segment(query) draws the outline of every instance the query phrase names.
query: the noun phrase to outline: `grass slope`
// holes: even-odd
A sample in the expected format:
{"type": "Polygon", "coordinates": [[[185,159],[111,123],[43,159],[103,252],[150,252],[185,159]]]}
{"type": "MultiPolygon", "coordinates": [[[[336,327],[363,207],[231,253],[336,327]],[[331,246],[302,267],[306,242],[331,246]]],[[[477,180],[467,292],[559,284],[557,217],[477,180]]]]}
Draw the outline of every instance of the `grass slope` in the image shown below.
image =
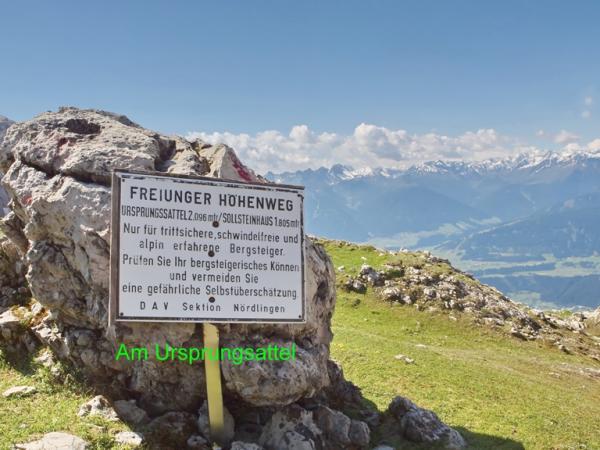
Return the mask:
{"type": "MultiPolygon", "coordinates": [[[[338,300],[333,320],[334,338],[331,351],[333,358],[342,364],[346,377],[361,388],[364,396],[382,411],[396,395],[406,396],[419,405],[433,410],[448,424],[460,430],[474,449],[600,449],[600,380],[581,373],[580,369],[587,367],[600,368],[598,364],[586,357],[565,354],[555,349],[519,340],[484,327],[473,325],[469,319],[456,314],[421,312],[410,306],[394,306],[377,299],[369,288],[366,294],[349,293],[338,287],[338,300]],[[393,357],[400,353],[416,360],[414,364],[408,364],[393,357]]],[[[373,248],[333,242],[323,242],[336,267],[345,266],[344,273],[356,274],[363,263],[378,267],[390,259],[405,259],[408,265],[413,264],[418,255],[409,253],[396,255],[382,254],[373,248]]],[[[397,442],[398,448],[414,448],[397,442]]]]}
{"type": "Polygon", "coordinates": [[[130,429],[121,422],[109,422],[97,416],[93,416],[81,418],[76,415],[80,406],[95,395],[68,373],[63,384],[57,384],[46,368],[33,362],[30,355],[9,355],[0,349],[0,393],[13,386],[26,385],[36,387],[37,392],[30,396],[19,398],[5,398],[0,395],[0,450],[9,450],[13,444],[26,442],[36,439],[49,432],[58,431],[72,433],[90,442],[89,450],[129,449],[129,446],[120,446],[115,443],[113,437],[116,432],[130,429]]]}

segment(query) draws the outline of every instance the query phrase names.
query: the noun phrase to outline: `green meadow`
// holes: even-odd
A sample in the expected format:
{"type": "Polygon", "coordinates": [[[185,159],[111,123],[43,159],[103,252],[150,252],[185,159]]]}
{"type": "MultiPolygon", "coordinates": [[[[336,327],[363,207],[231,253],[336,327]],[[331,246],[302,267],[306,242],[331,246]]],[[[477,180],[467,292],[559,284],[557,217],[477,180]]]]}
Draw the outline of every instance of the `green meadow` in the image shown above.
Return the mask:
{"type": "MultiPolygon", "coordinates": [[[[333,320],[334,338],[331,351],[333,359],[341,363],[346,377],[360,387],[365,398],[380,410],[384,410],[396,395],[407,397],[418,405],[435,411],[443,421],[458,429],[474,449],[600,449],[600,379],[583,374],[581,368],[600,368],[599,363],[587,357],[567,354],[535,342],[525,342],[482,326],[474,325],[469,318],[455,313],[418,311],[412,306],[391,305],[378,299],[369,288],[365,294],[349,293],[342,289],[338,280],[338,299],[333,320]],[[412,365],[394,358],[399,353],[415,360],[412,365]]],[[[409,253],[393,255],[382,253],[371,247],[325,241],[324,244],[336,267],[343,266],[345,274],[356,274],[363,263],[378,267],[389,260],[402,261],[407,265],[418,263],[418,254],[409,253]]],[[[416,448],[396,441],[397,448],[416,448]]],[[[385,438],[386,430],[381,430],[380,440],[385,438]]],[[[436,270],[445,270],[443,262],[436,270]]]]}

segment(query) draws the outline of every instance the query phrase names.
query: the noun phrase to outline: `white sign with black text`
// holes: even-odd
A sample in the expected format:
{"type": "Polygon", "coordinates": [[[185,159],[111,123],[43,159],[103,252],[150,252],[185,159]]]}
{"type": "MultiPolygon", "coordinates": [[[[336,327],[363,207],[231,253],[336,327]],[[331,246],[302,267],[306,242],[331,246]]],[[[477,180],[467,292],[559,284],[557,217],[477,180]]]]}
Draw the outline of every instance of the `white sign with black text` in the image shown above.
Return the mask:
{"type": "Polygon", "coordinates": [[[114,171],[112,185],[111,305],[111,315],[118,321],[273,322],[301,322],[305,321],[304,275],[303,188],[294,186],[234,182],[214,179],[121,171],[114,171]]]}

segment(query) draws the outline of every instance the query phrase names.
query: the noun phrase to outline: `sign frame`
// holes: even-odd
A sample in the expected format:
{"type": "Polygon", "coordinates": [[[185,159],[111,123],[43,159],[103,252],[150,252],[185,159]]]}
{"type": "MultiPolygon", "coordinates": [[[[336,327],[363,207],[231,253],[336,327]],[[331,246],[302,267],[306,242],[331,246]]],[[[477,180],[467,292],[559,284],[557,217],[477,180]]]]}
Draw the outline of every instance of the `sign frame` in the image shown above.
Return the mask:
{"type": "Polygon", "coordinates": [[[111,232],[110,259],[109,305],[108,312],[109,325],[119,322],[176,323],[253,323],[257,324],[262,323],[298,324],[306,322],[306,289],[305,254],[304,213],[304,187],[295,185],[253,182],[244,182],[228,179],[165,173],[157,171],[146,171],[119,169],[112,169],[111,174],[111,219],[110,228],[111,232]],[[120,314],[119,302],[120,270],[121,184],[122,178],[148,178],[146,177],[179,179],[183,183],[206,185],[219,185],[230,188],[253,189],[260,191],[267,191],[294,192],[300,197],[300,218],[301,292],[301,315],[296,319],[263,319],[196,317],[147,317],[141,316],[127,317],[120,314]]]}

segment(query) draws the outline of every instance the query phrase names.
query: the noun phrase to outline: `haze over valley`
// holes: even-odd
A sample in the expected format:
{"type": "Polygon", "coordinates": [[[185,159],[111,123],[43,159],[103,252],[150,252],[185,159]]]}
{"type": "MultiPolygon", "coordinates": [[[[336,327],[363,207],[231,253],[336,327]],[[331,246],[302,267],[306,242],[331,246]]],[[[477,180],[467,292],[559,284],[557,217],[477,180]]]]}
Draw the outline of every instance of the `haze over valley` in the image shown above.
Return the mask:
{"type": "Polygon", "coordinates": [[[330,238],[369,243],[391,249],[428,249],[517,300],[539,307],[597,307],[600,303],[600,178],[600,150],[585,150],[522,154],[508,158],[474,162],[425,162],[405,169],[355,168],[340,165],[324,168],[267,174],[267,178],[278,182],[306,185],[306,225],[309,233],[330,238]]]}

